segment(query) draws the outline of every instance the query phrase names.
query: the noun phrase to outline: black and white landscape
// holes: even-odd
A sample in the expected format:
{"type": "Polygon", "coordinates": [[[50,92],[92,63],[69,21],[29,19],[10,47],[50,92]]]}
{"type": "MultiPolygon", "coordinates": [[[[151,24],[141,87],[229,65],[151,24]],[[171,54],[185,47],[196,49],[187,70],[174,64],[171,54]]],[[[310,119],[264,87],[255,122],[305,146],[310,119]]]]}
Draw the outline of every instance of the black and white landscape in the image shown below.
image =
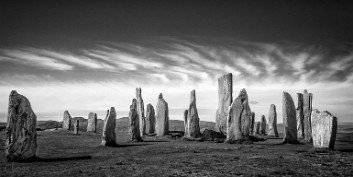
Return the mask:
{"type": "Polygon", "coordinates": [[[353,3],[349,1],[325,2],[304,2],[260,1],[254,2],[210,1],[193,0],[189,1],[128,1],[124,2],[83,0],[71,1],[0,1],[0,176],[351,176],[353,172],[353,91],[353,3]]]}

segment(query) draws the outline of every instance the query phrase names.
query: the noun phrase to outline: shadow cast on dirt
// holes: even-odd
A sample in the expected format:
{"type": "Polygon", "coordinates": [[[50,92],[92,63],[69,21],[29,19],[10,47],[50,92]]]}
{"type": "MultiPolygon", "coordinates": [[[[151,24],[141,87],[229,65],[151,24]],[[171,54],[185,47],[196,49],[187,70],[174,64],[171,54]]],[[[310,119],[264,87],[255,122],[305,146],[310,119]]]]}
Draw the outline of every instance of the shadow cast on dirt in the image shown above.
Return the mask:
{"type": "Polygon", "coordinates": [[[50,158],[42,158],[38,157],[33,160],[32,162],[52,162],[63,161],[78,160],[85,160],[90,159],[93,157],[91,156],[79,156],[75,157],[66,157],[50,158]]]}

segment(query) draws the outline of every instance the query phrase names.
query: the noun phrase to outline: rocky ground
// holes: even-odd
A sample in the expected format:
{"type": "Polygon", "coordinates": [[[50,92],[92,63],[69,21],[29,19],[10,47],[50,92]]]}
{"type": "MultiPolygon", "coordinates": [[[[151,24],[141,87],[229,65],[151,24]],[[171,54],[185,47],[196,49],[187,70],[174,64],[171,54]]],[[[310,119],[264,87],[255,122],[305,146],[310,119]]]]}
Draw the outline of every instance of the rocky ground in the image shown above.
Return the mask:
{"type": "Polygon", "coordinates": [[[125,129],[116,129],[119,147],[100,147],[101,134],[82,132],[76,136],[72,132],[63,130],[51,131],[38,131],[38,155],[41,159],[35,162],[27,163],[7,163],[4,154],[4,142],[5,132],[0,132],[0,176],[93,176],[200,176],[353,176],[353,141],[351,131],[352,127],[343,127],[338,134],[335,151],[314,151],[311,144],[289,145],[277,145],[281,142],[280,138],[269,139],[265,141],[247,145],[189,141],[167,137],[158,138],[152,137],[144,137],[145,142],[131,143],[125,129]]]}

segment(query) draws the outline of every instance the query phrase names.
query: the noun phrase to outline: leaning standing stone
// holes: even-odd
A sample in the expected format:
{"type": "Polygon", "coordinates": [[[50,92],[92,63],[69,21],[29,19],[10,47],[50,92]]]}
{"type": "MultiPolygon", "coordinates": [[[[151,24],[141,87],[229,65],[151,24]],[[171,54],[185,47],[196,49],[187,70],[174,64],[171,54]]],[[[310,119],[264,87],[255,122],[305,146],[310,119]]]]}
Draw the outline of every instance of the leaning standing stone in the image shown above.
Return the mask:
{"type": "Polygon", "coordinates": [[[63,129],[65,129],[69,130],[71,126],[71,122],[72,118],[67,109],[64,113],[63,120],[63,129]]]}
{"type": "Polygon", "coordinates": [[[218,79],[218,103],[219,105],[216,114],[216,120],[215,129],[220,132],[225,133],[227,132],[227,119],[229,111],[229,107],[232,103],[232,91],[233,87],[232,82],[232,73],[227,73],[229,74],[224,75],[219,78],[218,79]]]}
{"type": "Polygon", "coordinates": [[[96,134],[97,128],[97,114],[92,112],[90,112],[88,116],[87,131],[88,132],[95,132],[96,134]]]}
{"type": "Polygon", "coordinates": [[[131,134],[131,141],[142,141],[140,134],[139,117],[137,109],[137,100],[135,99],[133,99],[132,104],[130,107],[129,117],[130,123],[129,127],[129,131],[131,134]]]}
{"type": "Polygon", "coordinates": [[[155,132],[155,126],[156,122],[154,107],[150,104],[147,105],[146,118],[146,132],[150,134],[156,133],[155,132]]]}
{"type": "Polygon", "coordinates": [[[298,143],[297,136],[296,114],[296,112],[293,100],[290,94],[286,92],[283,92],[283,107],[282,105],[283,113],[283,120],[284,132],[283,143],[287,143],[294,144],[298,143]]]}
{"type": "Polygon", "coordinates": [[[186,128],[187,130],[185,133],[185,137],[188,138],[197,138],[201,136],[199,124],[199,119],[197,110],[196,105],[196,99],[195,90],[192,90],[191,93],[190,99],[190,103],[187,116],[187,124],[186,128]]]}
{"type": "Polygon", "coordinates": [[[159,96],[158,101],[156,108],[156,132],[157,136],[163,136],[168,134],[169,130],[169,115],[168,104],[163,98],[163,96],[160,92],[159,96]]]}
{"type": "Polygon", "coordinates": [[[315,148],[325,148],[333,150],[337,131],[337,118],[326,111],[320,113],[320,111],[316,109],[314,110],[313,110],[311,114],[312,132],[313,144],[315,148]]]}
{"type": "Polygon", "coordinates": [[[268,136],[273,136],[278,137],[279,135],[278,136],[277,125],[277,117],[276,106],[273,104],[271,104],[270,107],[269,115],[268,120],[269,118],[268,128],[269,132],[268,130],[268,136]]]}
{"type": "Polygon", "coordinates": [[[312,136],[311,123],[311,119],[312,105],[313,95],[312,93],[308,93],[307,90],[304,90],[303,99],[303,104],[304,122],[304,133],[305,137],[304,138],[305,141],[312,141],[312,136]]]}
{"type": "Polygon", "coordinates": [[[267,126],[267,122],[265,117],[263,114],[261,117],[260,134],[265,135],[267,135],[266,130],[267,126]]]}
{"type": "Polygon", "coordinates": [[[297,136],[298,140],[299,138],[301,139],[305,137],[304,132],[304,120],[303,103],[303,94],[301,93],[297,93],[298,102],[296,110],[297,127],[297,136]]]}
{"type": "Polygon", "coordinates": [[[110,110],[107,111],[107,114],[104,123],[102,134],[102,141],[101,145],[106,146],[116,146],[116,136],[115,132],[116,122],[116,115],[115,108],[113,107],[111,107],[110,110]]]}
{"type": "Polygon", "coordinates": [[[79,128],[79,120],[76,120],[74,124],[74,134],[78,134],[79,128]]]}
{"type": "Polygon", "coordinates": [[[18,161],[30,161],[36,158],[37,143],[36,120],[37,118],[31,107],[29,100],[25,97],[19,94],[14,90],[10,92],[9,100],[8,113],[7,120],[6,131],[5,154],[9,162],[18,161]]]}
{"type": "Polygon", "coordinates": [[[142,94],[140,93],[142,93],[141,88],[136,88],[136,94],[137,108],[137,112],[139,117],[140,135],[141,137],[145,135],[146,133],[146,124],[144,112],[144,102],[142,98],[142,94]]]}

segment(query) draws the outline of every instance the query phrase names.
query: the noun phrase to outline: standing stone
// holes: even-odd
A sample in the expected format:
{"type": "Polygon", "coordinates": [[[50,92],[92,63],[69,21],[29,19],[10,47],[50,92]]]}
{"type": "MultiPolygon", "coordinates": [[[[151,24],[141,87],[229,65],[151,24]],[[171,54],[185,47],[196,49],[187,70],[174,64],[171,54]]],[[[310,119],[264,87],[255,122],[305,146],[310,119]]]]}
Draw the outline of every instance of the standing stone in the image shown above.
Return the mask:
{"type": "Polygon", "coordinates": [[[63,129],[65,129],[70,130],[72,117],[71,116],[68,111],[69,110],[65,110],[63,118],[63,129]]]}
{"type": "Polygon", "coordinates": [[[188,121],[187,123],[188,117],[188,110],[185,110],[184,113],[184,120],[185,134],[184,132],[185,135],[188,134],[188,121]]]}
{"type": "Polygon", "coordinates": [[[320,111],[316,109],[312,111],[311,115],[313,146],[316,148],[326,148],[332,150],[334,149],[334,145],[337,131],[337,118],[326,111],[320,113],[320,111]]]}
{"type": "Polygon", "coordinates": [[[74,124],[74,134],[80,134],[78,133],[79,129],[79,120],[76,120],[74,124]]]}
{"type": "Polygon", "coordinates": [[[241,140],[248,140],[250,135],[251,113],[250,107],[248,101],[248,97],[247,93],[245,89],[242,89],[239,94],[238,96],[231,105],[229,109],[229,111],[227,123],[227,138],[226,142],[229,142],[241,140]]]}
{"type": "Polygon", "coordinates": [[[283,143],[297,144],[298,143],[297,136],[296,114],[296,112],[293,100],[290,94],[286,92],[283,92],[283,107],[282,105],[283,113],[283,120],[284,132],[283,143]]]}
{"type": "Polygon", "coordinates": [[[301,93],[297,93],[297,97],[298,101],[296,112],[297,128],[297,138],[303,139],[305,135],[304,134],[304,120],[303,103],[303,94],[301,93]]]}
{"type": "Polygon", "coordinates": [[[192,90],[191,93],[190,99],[190,103],[187,116],[187,124],[186,128],[187,130],[185,133],[185,137],[188,138],[197,138],[201,136],[201,134],[199,124],[199,119],[197,110],[196,105],[196,99],[195,90],[192,90]]]}
{"type": "Polygon", "coordinates": [[[251,119],[250,130],[250,134],[254,134],[254,133],[255,129],[254,131],[255,121],[255,113],[253,112],[251,112],[251,119]]]}
{"type": "Polygon", "coordinates": [[[155,132],[155,126],[156,122],[154,107],[150,104],[147,105],[146,118],[146,132],[150,134],[154,134],[155,132]]]}
{"type": "Polygon", "coordinates": [[[116,146],[116,136],[115,132],[116,122],[116,115],[115,108],[113,107],[111,107],[110,110],[107,111],[107,114],[105,119],[103,128],[102,133],[102,141],[101,145],[104,146],[116,146]]]}
{"type": "Polygon", "coordinates": [[[137,107],[137,111],[139,118],[140,134],[141,137],[145,135],[146,133],[146,124],[144,112],[144,102],[142,98],[141,92],[141,88],[136,88],[136,95],[137,107]]]}
{"type": "Polygon", "coordinates": [[[133,99],[132,104],[130,107],[129,118],[130,122],[129,127],[129,132],[131,135],[131,141],[142,141],[140,132],[139,119],[140,116],[138,115],[137,106],[137,100],[135,99],[133,99]]]}
{"type": "Polygon", "coordinates": [[[277,125],[277,117],[276,106],[273,104],[270,105],[269,115],[268,120],[269,118],[268,127],[268,136],[273,136],[278,137],[279,135],[278,136],[277,125]]]}
{"type": "Polygon", "coordinates": [[[160,92],[156,108],[156,132],[157,136],[163,136],[168,134],[169,130],[169,115],[168,104],[163,98],[163,96],[160,92]]]}
{"type": "Polygon", "coordinates": [[[227,119],[229,111],[229,107],[232,103],[232,92],[233,88],[232,81],[232,75],[233,74],[229,73],[225,75],[224,75],[219,78],[218,79],[218,101],[219,105],[217,110],[216,113],[216,120],[215,129],[223,133],[227,133],[227,119]]]}
{"type": "Polygon", "coordinates": [[[303,104],[304,122],[304,140],[309,142],[312,141],[312,136],[311,123],[311,119],[312,105],[313,95],[312,93],[308,93],[307,90],[304,90],[303,99],[303,104]]]}
{"type": "Polygon", "coordinates": [[[266,130],[267,126],[267,122],[265,117],[263,114],[261,117],[260,130],[260,134],[263,135],[267,135],[266,130]]]}
{"type": "Polygon", "coordinates": [[[9,100],[8,113],[7,120],[6,131],[5,154],[9,162],[18,161],[30,161],[36,158],[37,143],[36,120],[37,118],[31,107],[29,100],[25,97],[19,94],[14,90],[10,92],[9,100]]]}
{"type": "Polygon", "coordinates": [[[87,131],[88,132],[95,132],[96,134],[97,128],[97,114],[92,112],[90,112],[88,116],[87,131]]]}
{"type": "Polygon", "coordinates": [[[260,133],[260,129],[261,123],[259,122],[255,122],[254,126],[255,124],[254,128],[254,132],[253,135],[261,134],[260,133]]]}

